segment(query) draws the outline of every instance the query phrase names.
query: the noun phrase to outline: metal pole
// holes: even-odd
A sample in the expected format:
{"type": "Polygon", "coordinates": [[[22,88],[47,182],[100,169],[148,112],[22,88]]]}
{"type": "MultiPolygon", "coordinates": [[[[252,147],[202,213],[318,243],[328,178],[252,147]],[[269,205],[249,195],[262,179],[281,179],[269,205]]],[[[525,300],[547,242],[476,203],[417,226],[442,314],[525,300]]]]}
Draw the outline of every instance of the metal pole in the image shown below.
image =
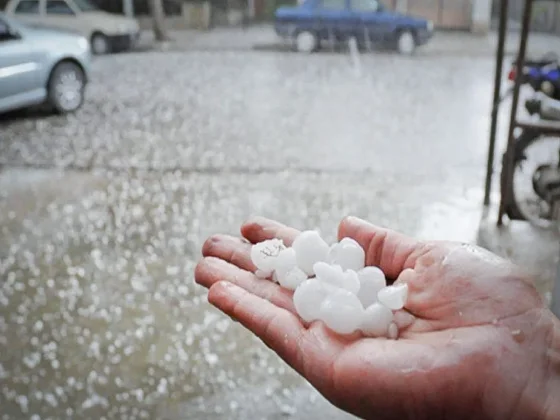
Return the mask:
{"type": "Polygon", "coordinates": [[[499,31],[498,44],[496,54],[496,63],[494,85],[494,92],[492,106],[491,119],[490,136],[488,150],[488,154],[484,200],[484,205],[487,206],[490,204],[490,197],[495,155],[495,148],[499,107],[501,94],[501,83],[503,67],[505,40],[507,31],[508,9],[508,0],[501,0],[500,5],[499,31]]]}
{"type": "Polygon", "coordinates": [[[125,16],[133,18],[134,16],[134,9],[133,0],[123,0],[123,8],[124,14],[125,16]]]}
{"type": "Polygon", "coordinates": [[[531,15],[533,0],[526,0],[523,15],[517,63],[517,67],[516,78],[514,86],[508,135],[508,140],[506,152],[505,167],[502,168],[506,176],[502,177],[501,194],[501,198],[498,217],[498,226],[502,225],[506,206],[509,202],[511,198],[508,193],[507,183],[512,182],[514,151],[514,132],[517,120],[517,110],[519,102],[520,84],[522,78],[526,52],[531,15]]]}
{"type": "Polygon", "coordinates": [[[369,31],[367,25],[365,25],[364,28],[364,39],[365,37],[366,50],[369,52],[373,51],[372,50],[371,40],[370,38],[369,31]]]}

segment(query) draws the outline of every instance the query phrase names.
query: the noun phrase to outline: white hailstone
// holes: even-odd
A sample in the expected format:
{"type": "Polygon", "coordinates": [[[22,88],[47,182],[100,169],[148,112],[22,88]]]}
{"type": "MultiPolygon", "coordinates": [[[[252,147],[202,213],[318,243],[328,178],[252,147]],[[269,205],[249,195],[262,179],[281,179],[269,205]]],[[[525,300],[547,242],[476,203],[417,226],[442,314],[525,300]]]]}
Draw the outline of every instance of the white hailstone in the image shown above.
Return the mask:
{"type": "Polygon", "coordinates": [[[389,326],[388,328],[387,335],[389,339],[397,339],[399,331],[398,330],[398,326],[395,324],[397,323],[392,322],[389,326]]]}
{"type": "Polygon", "coordinates": [[[275,263],[275,272],[277,281],[279,282],[281,286],[287,289],[294,290],[304,281],[308,278],[307,274],[297,267],[296,254],[295,250],[292,248],[286,248],[279,253],[275,263]]]}
{"type": "Polygon", "coordinates": [[[302,271],[299,267],[295,267],[284,273],[277,273],[277,278],[280,285],[284,288],[291,290],[296,290],[302,283],[308,279],[308,277],[306,273],[302,271]]]}
{"type": "Polygon", "coordinates": [[[322,261],[326,261],[329,248],[328,244],[321,238],[318,232],[314,231],[304,231],[299,234],[293,242],[292,247],[296,253],[298,267],[304,271],[308,275],[313,275],[313,265],[317,262],[322,261]]]}
{"type": "Polygon", "coordinates": [[[313,265],[313,272],[317,278],[317,279],[337,286],[341,283],[344,273],[341,266],[332,264],[329,264],[325,262],[318,262],[313,265]]]}
{"type": "Polygon", "coordinates": [[[355,295],[359,294],[360,286],[360,281],[357,273],[353,270],[349,269],[344,272],[343,288],[349,291],[355,295]]]}
{"type": "Polygon", "coordinates": [[[393,320],[393,312],[388,308],[378,303],[374,303],[367,307],[362,318],[360,329],[366,336],[375,337],[386,336],[389,327],[393,320]]]}
{"type": "Polygon", "coordinates": [[[386,286],[386,280],[383,271],[377,267],[368,266],[357,272],[360,283],[359,291],[357,295],[365,308],[368,307],[377,301],[377,296],[379,291],[386,286]]]}
{"type": "Polygon", "coordinates": [[[260,270],[264,272],[272,271],[275,267],[276,258],[277,258],[279,254],[285,247],[281,239],[271,239],[253,245],[251,249],[251,259],[254,265],[260,270]]]}
{"type": "Polygon", "coordinates": [[[378,292],[378,301],[389,309],[396,310],[402,309],[405,306],[408,294],[408,284],[403,283],[385,287],[378,292]]]}
{"type": "Polygon", "coordinates": [[[339,288],[345,289],[356,295],[360,288],[360,282],[357,273],[352,270],[343,271],[342,267],[338,265],[333,265],[323,262],[314,263],[313,270],[318,280],[322,281],[339,288]]]}
{"type": "Polygon", "coordinates": [[[364,309],[356,295],[344,289],[335,289],[329,293],[320,306],[319,314],[319,319],[325,323],[328,328],[339,334],[348,334],[358,330],[363,318],[364,309]]]}
{"type": "Polygon", "coordinates": [[[330,263],[340,265],[345,270],[351,270],[358,271],[364,268],[365,264],[365,252],[361,246],[354,240],[350,238],[344,238],[338,243],[336,243],[331,246],[328,253],[328,260],[330,263]]]}
{"type": "Polygon", "coordinates": [[[280,251],[275,261],[275,269],[277,273],[285,273],[296,267],[297,267],[296,253],[293,248],[287,248],[280,251]]]}
{"type": "Polygon", "coordinates": [[[295,291],[293,297],[293,303],[298,314],[304,321],[309,322],[319,319],[319,311],[322,303],[332,289],[326,284],[315,279],[308,279],[301,284],[295,291]]]}

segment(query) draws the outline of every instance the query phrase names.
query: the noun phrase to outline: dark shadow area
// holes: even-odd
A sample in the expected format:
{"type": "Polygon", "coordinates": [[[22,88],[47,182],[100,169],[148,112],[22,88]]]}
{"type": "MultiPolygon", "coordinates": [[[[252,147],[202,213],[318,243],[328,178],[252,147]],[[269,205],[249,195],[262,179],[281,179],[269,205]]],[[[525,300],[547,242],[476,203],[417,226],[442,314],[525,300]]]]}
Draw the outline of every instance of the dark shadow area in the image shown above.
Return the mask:
{"type": "MultiPolygon", "coordinates": [[[[297,51],[294,46],[290,45],[290,43],[277,43],[273,44],[253,44],[252,49],[256,51],[275,52],[302,54],[297,51]]],[[[323,45],[315,52],[312,54],[331,53],[346,54],[350,52],[348,45],[340,43],[333,46],[327,45],[323,45]]],[[[389,46],[377,45],[368,48],[358,47],[360,54],[375,53],[383,53],[396,54],[393,48],[389,46]]]]}
{"type": "Polygon", "coordinates": [[[24,108],[3,113],[0,113],[0,125],[12,123],[20,120],[29,119],[43,119],[51,117],[56,115],[49,107],[45,106],[36,106],[34,107],[24,108]]]}

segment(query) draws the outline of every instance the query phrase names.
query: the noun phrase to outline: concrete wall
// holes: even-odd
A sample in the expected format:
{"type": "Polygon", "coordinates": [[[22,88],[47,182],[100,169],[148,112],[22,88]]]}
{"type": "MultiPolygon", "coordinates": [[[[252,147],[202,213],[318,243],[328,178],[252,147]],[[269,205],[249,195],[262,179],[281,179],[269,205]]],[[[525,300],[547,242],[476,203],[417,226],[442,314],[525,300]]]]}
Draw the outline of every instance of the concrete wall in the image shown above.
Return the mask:
{"type": "Polygon", "coordinates": [[[472,11],[471,32],[484,34],[488,32],[490,28],[491,21],[492,5],[490,1],[486,0],[473,0],[472,11]]]}
{"type": "Polygon", "coordinates": [[[391,5],[398,11],[405,13],[409,13],[431,19],[439,28],[454,29],[461,29],[470,30],[475,33],[487,33],[490,28],[492,5],[491,0],[386,0],[382,2],[391,5]]]}

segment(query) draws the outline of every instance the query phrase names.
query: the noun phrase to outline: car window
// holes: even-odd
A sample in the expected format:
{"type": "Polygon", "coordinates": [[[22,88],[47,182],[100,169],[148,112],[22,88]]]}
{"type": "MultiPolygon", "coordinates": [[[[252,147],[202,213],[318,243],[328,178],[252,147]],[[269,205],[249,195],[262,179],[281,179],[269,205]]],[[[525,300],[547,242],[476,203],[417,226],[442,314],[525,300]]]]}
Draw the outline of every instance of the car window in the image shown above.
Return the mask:
{"type": "Polygon", "coordinates": [[[47,0],[46,12],[47,14],[66,15],[74,15],[73,11],[67,3],[63,0],[47,0]]]}
{"type": "Polygon", "coordinates": [[[346,0],[322,0],[319,4],[319,8],[326,10],[344,10],[346,7],[346,0]]]}
{"type": "Polygon", "coordinates": [[[88,0],[74,0],[75,5],[83,12],[95,11],[100,10],[98,6],[88,0]]]}
{"type": "Polygon", "coordinates": [[[17,5],[17,6],[14,11],[15,13],[20,14],[38,14],[39,12],[39,1],[37,0],[21,0],[17,5]]]}
{"type": "Polygon", "coordinates": [[[362,11],[366,11],[375,12],[379,10],[379,4],[377,0],[351,0],[351,7],[353,10],[362,11]]]}

